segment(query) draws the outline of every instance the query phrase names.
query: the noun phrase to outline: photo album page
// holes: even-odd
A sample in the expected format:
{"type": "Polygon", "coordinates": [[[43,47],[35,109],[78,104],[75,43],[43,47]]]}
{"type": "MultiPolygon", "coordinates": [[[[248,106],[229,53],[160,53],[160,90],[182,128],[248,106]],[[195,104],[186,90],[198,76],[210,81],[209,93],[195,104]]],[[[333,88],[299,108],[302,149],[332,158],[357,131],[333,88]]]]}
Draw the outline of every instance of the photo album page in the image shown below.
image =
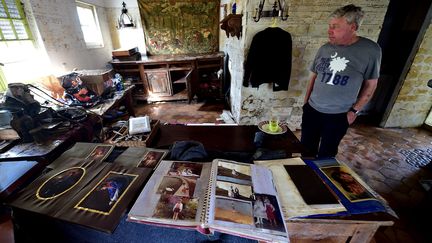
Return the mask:
{"type": "Polygon", "coordinates": [[[277,193],[273,180],[272,172],[268,169],[261,166],[219,159],[213,160],[213,180],[211,186],[211,196],[209,210],[207,217],[207,223],[210,229],[254,239],[259,240],[280,241],[289,242],[288,234],[277,193]]]}
{"type": "Polygon", "coordinates": [[[162,161],[159,165],[139,196],[128,215],[128,221],[178,228],[194,228],[201,233],[206,234],[217,231],[252,239],[260,240],[289,242],[287,230],[275,187],[273,183],[271,171],[263,166],[248,164],[225,160],[217,159],[207,163],[178,161],[162,161]]]}
{"type": "Polygon", "coordinates": [[[130,211],[128,216],[128,220],[141,223],[145,223],[178,227],[199,227],[205,210],[205,203],[204,201],[208,186],[211,169],[211,163],[188,162],[178,161],[168,161],[162,160],[159,165],[149,180],[130,211]]]}

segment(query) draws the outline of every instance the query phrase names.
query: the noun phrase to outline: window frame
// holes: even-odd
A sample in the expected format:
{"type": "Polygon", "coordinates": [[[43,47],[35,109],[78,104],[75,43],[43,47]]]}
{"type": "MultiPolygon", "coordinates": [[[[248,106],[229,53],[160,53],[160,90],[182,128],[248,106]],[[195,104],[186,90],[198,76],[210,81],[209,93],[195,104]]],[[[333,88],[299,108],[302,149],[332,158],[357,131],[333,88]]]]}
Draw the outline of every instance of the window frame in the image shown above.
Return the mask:
{"type": "Polygon", "coordinates": [[[0,17],[1,20],[6,20],[8,21],[11,28],[15,37],[14,39],[6,39],[0,27],[0,42],[17,41],[24,41],[28,40],[33,41],[33,36],[29,26],[23,6],[23,5],[20,0],[13,0],[17,9],[19,14],[19,18],[17,18],[11,17],[9,10],[6,4],[6,0],[0,0],[0,3],[3,7],[7,16],[5,17],[0,17]],[[26,31],[27,38],[19,38],[19,35],[15,27],[14,21],[20,21],[23,25],[25,33],[26,31]]]}
{"type": "Polygon", "coordinates": [[[102,33],[99,21],[98,22],[98,17],[96,9],[96,6],[91,4],[80,1],[75,1],[76,3],[77,12],[78,18],[80,25],[81,30],[83,34],[84,40],[87,48],[90,49],[99,48],[103,48],[104,46],[104,42],[102,33]],[[99,41],[95,42],[90,42],[86,41],[85,33],[83,30],[83,24],[82,24],[78,14],[78,7],[91,10],[93,17],[93,22],[97,32],[97,37],[99,41]]]}

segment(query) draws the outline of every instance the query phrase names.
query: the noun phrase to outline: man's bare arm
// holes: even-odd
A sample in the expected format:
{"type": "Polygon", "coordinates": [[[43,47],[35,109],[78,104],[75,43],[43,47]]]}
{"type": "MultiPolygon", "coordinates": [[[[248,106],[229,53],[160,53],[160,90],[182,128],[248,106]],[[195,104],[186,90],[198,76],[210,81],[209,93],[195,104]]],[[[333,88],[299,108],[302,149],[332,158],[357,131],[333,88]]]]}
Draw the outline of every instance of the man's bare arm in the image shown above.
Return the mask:
{"type": "MultiPolygon", "coordinates": [[[[374,93],[377,86],[378,79],[372,79],[364,81],[364,83],[356,102],[352,106],[355,110],[360,111],[369,101],[372,97],[374,93]]],[[[347,115],[348,123],[351,124],[353,123],[357,116],[356,114],[352,112],[348,112],[347,115]]]]}
{"type": "Polygon", "coordinates": [[[377,85],[378,79],[371,79],[365,81],[355,104],[353,104],[353,108],[357,110],[361,110],[369,101],[372,97],[376,89],[377,85]]]}

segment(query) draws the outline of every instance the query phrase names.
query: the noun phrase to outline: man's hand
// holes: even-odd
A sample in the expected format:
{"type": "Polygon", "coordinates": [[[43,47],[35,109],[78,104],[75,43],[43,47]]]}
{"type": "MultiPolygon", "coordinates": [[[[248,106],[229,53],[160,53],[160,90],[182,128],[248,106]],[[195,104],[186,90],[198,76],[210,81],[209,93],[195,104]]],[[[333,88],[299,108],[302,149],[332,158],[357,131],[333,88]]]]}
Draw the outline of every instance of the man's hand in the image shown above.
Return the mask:
{"type": "Polygon", "coordinates": [[[347,113],[347,119],[350,126],[353,122],[354,122],[357,117],[357,116],[354,112],[350,111],[348,112],[347,113]]]}

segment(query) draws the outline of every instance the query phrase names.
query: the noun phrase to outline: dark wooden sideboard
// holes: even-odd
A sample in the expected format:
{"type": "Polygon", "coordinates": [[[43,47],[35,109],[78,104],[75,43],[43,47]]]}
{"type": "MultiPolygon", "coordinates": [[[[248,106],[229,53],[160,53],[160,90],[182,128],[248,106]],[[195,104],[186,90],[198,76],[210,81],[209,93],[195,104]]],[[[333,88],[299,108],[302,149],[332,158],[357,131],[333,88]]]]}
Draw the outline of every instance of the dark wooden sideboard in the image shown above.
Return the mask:
{"type": "Polygon", "coordinates": [[[134,61],[122,61],[115,59],[111,61],[114,71],[121,74],[125,80],[130,80],[136,87],[134,94],[134,99],[139,100],[146,100],[150,102],[158,101],[177,100],[186,100],[191,101],[195,95],[201,98],[221,98],[223,94],[223,81],[222,77],[224,54],[222,51],[217,53],[203,54],[169,55],[143,56],[140,60],[134,61]]]}

